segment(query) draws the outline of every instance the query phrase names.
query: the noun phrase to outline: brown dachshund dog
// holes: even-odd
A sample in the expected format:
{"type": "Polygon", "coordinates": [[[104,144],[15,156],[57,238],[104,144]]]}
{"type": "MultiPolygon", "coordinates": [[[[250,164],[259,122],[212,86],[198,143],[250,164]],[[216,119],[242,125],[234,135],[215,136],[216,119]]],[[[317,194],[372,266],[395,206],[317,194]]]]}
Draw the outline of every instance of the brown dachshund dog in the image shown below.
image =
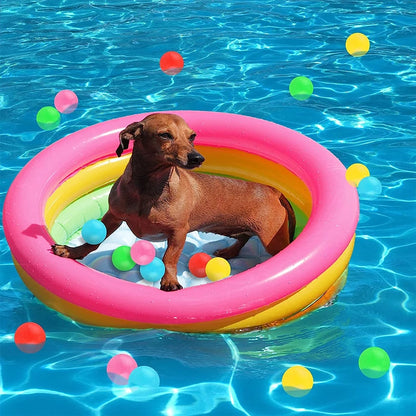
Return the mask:
{"type": "MultiPolygon", "coordinates": [[[[134,141],[132,156],[123,174],[114,184],[109,195],[109,209],[102,219],[109,236],[125,221],[131,230],[137,237],[146,239],[167,238],[168,244],[163,259],[166,270],[161,282],[161,289],[165,291],[174,291],[182,288],[177,279],[177,264],[185,243],[187,233],[196,230],[215,233],[235,238],[236,242],[228,248],[216,251],[215,255],[228,259],[236,256],[252,235],[257,235],[269,254],[274,255],[286,247],[293,238],[295,226],[295,217],[291,205],[281,192],[269,186],[241,180],[220,177],[189,171],[204,163],[204,157],[196,151],[193,144],[196,134],[181,117],[172,114],[159,113],[148,116],[139,122],[132,123],[119,133],[120,145],[116,152],[119,157],[128,146],[130,141],[134,141]]],[[[53,245],[53,252],[60,256],[79,260],[99,247],[87,243],[77,247],[53,245]]]]}

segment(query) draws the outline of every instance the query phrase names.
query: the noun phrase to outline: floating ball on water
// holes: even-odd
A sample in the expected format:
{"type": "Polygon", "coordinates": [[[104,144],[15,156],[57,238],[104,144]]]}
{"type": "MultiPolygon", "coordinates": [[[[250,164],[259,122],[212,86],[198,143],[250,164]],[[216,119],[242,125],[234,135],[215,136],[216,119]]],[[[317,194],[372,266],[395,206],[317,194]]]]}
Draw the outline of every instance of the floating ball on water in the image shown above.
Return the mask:
{"type": "Polygon", "coordinates": [[[310,371],[304,367],[297,365],[299,366],[294,366],[286,370],[282,378],[282,385],[285,392],[291,396],[296,397],[303,397],[309,393],[313,386],[313,377],[310,371]]]}
{"type": "Polygon", "coordinates": [[[346,178],[348,182],[352,185],[356,187],[358,186],[360,181],[365,177],[371,176],[370,175],[370,173],[368,169],[365,165],[359,163],[355,163],[348,167],[347,171],[346,172],[346,178]]]}
{"type": "Polygon", "coordinates": [[[78,104],[78,97],[73,91],[69,90],[63,90],[56,94],[54,101],[54,104],[57,110],[61,113],[68,114],[73,112],[77,108],[78,104]]]}
{"type": "Polygon", "coordinates": [[[36,118],[37,123],[39,127],[45,130],[52,130],[59,126],[61,118],[59,111],[55,108],[51,106],[45,106],[38,111],[36,118]]]}
{"type": "Polygon", "coordinates": [[[141,366],[134,369],[131,373],[129,379],[129,386],[136,386],[142,388],[158,388],[160,385],[160,378],[157,372],[152,368],[148,366],[141,366]]]}
{"type": "Polygon", "coordinates": [[[160,67],[162,71],[169,75],[175,75],[179,73],[183,69],[184,65],[184,61],[181,55],[174,51],[169,51],[162,55],[160,59],[160,67]]]}
{"type": "Polygon", "coordinates": [[[134,243],[131,249],[130,255],[134,262],[140,265],[146,265],[152,262],[155,257],[156,252],[155,248],[151,242],[144,240],[139,240],[134,243]]]}
{"type": "Polygon", "coordinates": [[[360,33],[352,33],[347,39],[345,45],[347,50],[349,54],[355,57],[359,57],[365,55],[369,51],[370,45],[369,39],[364,34],[360,33]]]}
{"type": "Polygon", "coordinates": [[[389,370],[390,366],[390,360],[389,356],[386,351],[378,347],[369,347],[360,354],[359,361],[359,367],[361,371],[366,377],[371,378],[379,378],[383,376],[389,370]]]}
{"type": "Polygon", "coordinates": [[[214,257],[207,262],[206,269],[206,274],[208,278],[212,281],[217,281],[225,278],[229,276],[231,272],[231,267],[229,263],[226,259],[219,257],[214,257]]]}
{"type": "Polygon", "coordinates": [[[162,260],[156,257],[155,257],[152,262],[146,265],[140,267],[140,273],[143,278],[144,279],[151,282],[156,282],[160,280],[163,276],[165,272],[165,266],[162,260]]]}
{"type": "Polygon", "coordinates": [[[131,248],[128,246],[121,246],[114,250],[114,251],[112,255],[112,262],[115,268],[121,271],[128,271],[132,269],[135,265],[136,264],[132,259],[130,254],[131,248]]]}
{"type": "Polygon", "coordinates": [[[207,276],[206,271],[206,266],[209,260],[211,260],[211,256],[205,253],[200,252],[202,253],[197,253],[191,256],[188,265],[190,271],[194,276],[202,278],[207,276]]]}
{"type": "Polygon", "coordinates": [[[298,100],[302,101],[308,99],[312,95],[313,91],[313,85],[312,81],[308,78],[304,76],[299,76],[291,80],[289,87],[289,91],[292,97],[298,100]]]}
{"type": "Polygon", "coordinates": [[[130,375],[135,368],[137,368],[137,364],[135,360],[131,356],[127,354],[118,354],[111,358],[107,365],[107,374],[111,381],[116,384],[121,385],[127,385],[129,380],[130,375]]]}
{"type": "Polygon", "coordinates": [[[372,176],[369,176],[362,179],[359,184],[357,189],[360,199],[367,200],[374,200],[381,194],[382,190],[382,185],[380,181],[376,178],[372,176]]]}
{"type": "Polygon", "coordinates": [[[93,245],[100,244],[106,238],[107,232],[105,225],[101,221],[93,219],[86,222],[82,228],[81,233],[83,239],[88,243],[93,245]]]}
{"type": "Polygon", "coordinates": [[[46,341],[46,335],[42,327],[36,323],[32,322],[28,322],[19,326],[14,335],[14,341],[16,345],[22,352],[29,353],[36,353],[42,349],[46,341]]]}

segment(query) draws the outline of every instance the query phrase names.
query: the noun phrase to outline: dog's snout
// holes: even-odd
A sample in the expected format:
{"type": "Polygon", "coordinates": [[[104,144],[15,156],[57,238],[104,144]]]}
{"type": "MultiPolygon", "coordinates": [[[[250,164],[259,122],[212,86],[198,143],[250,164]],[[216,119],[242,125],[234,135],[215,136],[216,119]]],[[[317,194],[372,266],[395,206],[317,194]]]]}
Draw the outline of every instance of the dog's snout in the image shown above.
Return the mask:
{"type": "Polygon", "coordinates": [[[205,160],[205,158],[199,153],[195,151],[192,152],[188,154],[187,168],[191,168],[190,169],[200,166],[205,160]]]}

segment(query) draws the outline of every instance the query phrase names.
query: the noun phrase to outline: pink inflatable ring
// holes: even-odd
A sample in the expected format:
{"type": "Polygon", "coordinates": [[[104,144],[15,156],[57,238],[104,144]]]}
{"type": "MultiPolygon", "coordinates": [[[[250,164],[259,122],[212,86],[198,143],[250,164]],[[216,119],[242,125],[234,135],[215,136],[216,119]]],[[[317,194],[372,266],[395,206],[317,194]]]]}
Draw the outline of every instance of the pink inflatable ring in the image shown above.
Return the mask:
{"type": "MultiPolygon", "coordinates": [[[[80,322],[100,326],[134,328],[160,328],[188,332],[229,332],[277,325],[300,316],[328,302],[344,285],[354,242],[354,235],[359,213],[357,191],[345,180],[345,168],[333,154],[312,140],[294,131],[268,121],[239,115],[208,112],[179,111],[174,113],[180,115],[197,133],[196,147],[207,158],[201,170],[205,172],[233,176],[277,186],[309,219],[295,241],[279,254],[253,268],[218,282],[173,292],[167,292],[115,278],[89,268],[76,261],[55,256],[50,249],[55,231],[62,226],[56,221],[62,210],[94,191],[110,186],[122,172],[130,156],[115,157],[119,131],[132,122],[143,119],[147,114],[139,114],[103,122],[73,133],[43,150],[22,169],[9,189],[4,206],[4,229],[17,270],[28,288],[46,305],[80,322]]],[[[80,212],[78,228],[88,219],[80,212]]],[[[97,209],[94,217],[99,218],[104,213],[97,209]]]]}

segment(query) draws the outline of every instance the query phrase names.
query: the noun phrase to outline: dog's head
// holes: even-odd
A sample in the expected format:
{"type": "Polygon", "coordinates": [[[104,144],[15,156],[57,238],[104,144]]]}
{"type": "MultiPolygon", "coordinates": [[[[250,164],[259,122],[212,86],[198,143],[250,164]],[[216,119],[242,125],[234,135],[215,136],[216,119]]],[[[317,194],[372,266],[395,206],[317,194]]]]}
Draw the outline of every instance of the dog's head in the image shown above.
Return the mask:
{"type": "Polygon", "coordinates": [[[192,169],[201,165],[205,159],[200,153],[196,151],[193,144],[196,134],[181,117],[171,114],[157,113],[148,116],[141,121],[133,123],[126,127],[119,135],[120,144],[116,151],[117,155],[120,156],[124,150],[128,148],[130,140],[133,140],[140,145],[142,153],[150,156],[159,162],[163,161],[169,164],[188,169],[192,169]]]}

